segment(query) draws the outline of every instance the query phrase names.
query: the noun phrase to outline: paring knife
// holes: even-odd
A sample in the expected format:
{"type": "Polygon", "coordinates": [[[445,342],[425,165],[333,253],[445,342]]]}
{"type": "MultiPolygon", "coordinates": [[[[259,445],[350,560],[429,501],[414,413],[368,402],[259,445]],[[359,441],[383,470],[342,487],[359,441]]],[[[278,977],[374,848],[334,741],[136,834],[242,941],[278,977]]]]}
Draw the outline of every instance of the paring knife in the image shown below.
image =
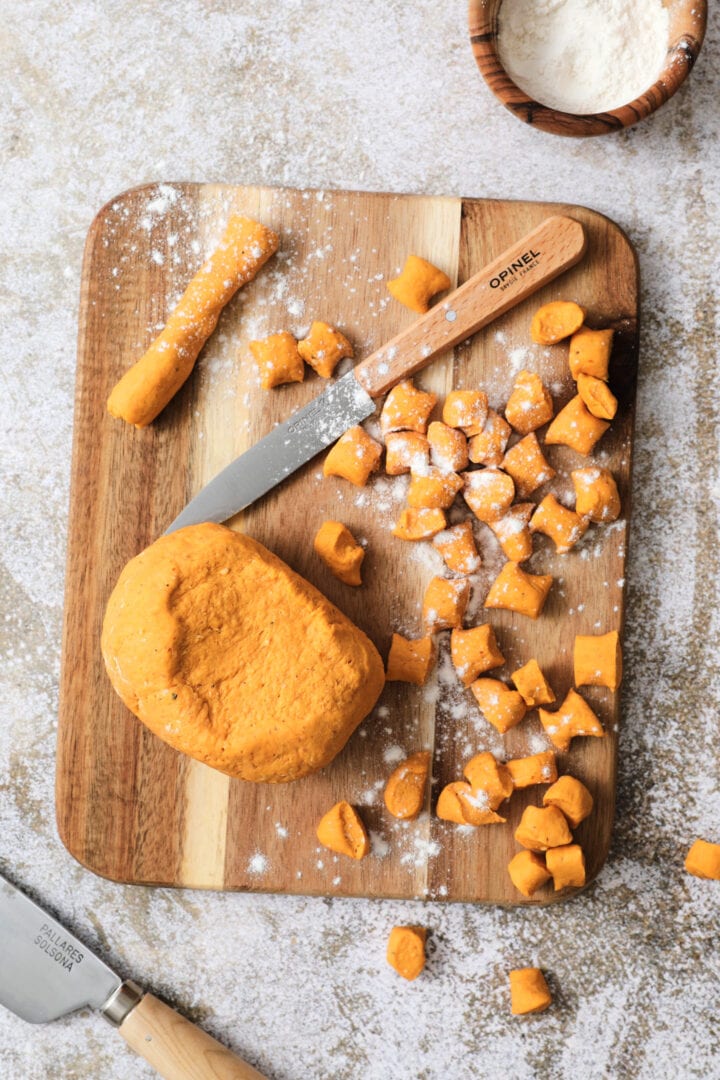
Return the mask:
{"type": "Polygon", "coordinates": [[[437,304],[432,309],[341,378],[224,469],[194,497],[166,532],[206,521],[221,523],[255,501],[340,437],[346,430],[371,416],[377,407],[373,399],[382,395],[399,382],[427,366],[435,357],[460,343],[542,287],[581,259],[587,246],[582,224],[566,216],[551,216],[437,304]]]}
{"type": "Polygon", "coordinates": [[[97,1009],[117,1028],[130,1047],[148,1062],[167,1080],[263,1080],[262,1075],[188,1020],[131,981],[124,981],[59,923],[0,874],[0,1003],[31,1024],[50,1021],[87,1006],[97,1009]]]}

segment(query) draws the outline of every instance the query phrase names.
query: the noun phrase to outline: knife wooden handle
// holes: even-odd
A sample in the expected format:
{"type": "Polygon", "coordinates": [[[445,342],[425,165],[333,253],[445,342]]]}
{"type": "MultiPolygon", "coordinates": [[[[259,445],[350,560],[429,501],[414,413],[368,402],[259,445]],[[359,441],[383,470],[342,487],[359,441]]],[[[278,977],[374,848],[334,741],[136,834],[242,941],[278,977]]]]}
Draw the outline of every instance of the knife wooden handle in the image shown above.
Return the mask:
{"type": "Polygon", "coordinates": [[[441,353],[451,348],[519,303],[581,259],[586,249],[586,240],[582,225],[572,218],[557,215],[548,218],[483,269],[438,303],[428,312],[354,368],[355,377],[371,397],[380,396],[401,380],[412,375],[426,366],[441,353]]]}
{"type": "Polygon", "coordinates": [[[231,1051],[153,995],[148,992],[129,1013],[118,1029],[129,1046],[152,1066],[166,1080],[266,1080],[257,1070],[237,1057],[231,1051]]]}

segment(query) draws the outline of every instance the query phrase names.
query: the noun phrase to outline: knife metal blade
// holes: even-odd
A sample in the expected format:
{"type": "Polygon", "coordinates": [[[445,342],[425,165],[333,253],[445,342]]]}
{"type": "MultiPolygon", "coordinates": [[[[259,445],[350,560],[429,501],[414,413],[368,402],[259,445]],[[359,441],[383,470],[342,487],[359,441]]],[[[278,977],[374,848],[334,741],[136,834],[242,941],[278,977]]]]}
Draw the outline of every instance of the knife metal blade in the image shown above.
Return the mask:
{"type": "Polygon", "coordinates": [[[54,1020],[85,1006],[102,1010],[121,987],[122,980],[69,931],[0,874],[0,1003],[31,1024],[54,1020]]]}
{"type": "Polygon", "coordinates": [[[376,404],[350,371],[230,464],[203,488],[166,530],[166,534],[183,527],[208,521],[222,523],[263,495],[340,437],[347,429],[370,417],[376,409],[376,404]]]}

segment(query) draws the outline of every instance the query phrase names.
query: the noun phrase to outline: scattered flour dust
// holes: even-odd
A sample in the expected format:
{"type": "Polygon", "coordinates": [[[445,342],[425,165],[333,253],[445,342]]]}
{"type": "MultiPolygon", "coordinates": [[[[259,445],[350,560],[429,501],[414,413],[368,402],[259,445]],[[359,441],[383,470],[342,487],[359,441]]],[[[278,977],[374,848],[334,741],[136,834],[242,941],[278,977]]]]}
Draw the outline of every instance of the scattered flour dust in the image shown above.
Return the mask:
{"type": "Polygon", "coordinates": [[[610,110],[627,104],[645,92],[657,78],[664,66],[669,36],[669,12],[661,0],[503,0],[499,15],[498,49],[501,61],[513,80],[531,97],[544,104],[573,114],[585,114],[610,110]]]}
{"type": "Polygon", "coordinates": [[[267,856],[257,851],[250,859],[248,863],[247,869],[249,873],[257,875],[265,873],[269,866],[267,856]]]}

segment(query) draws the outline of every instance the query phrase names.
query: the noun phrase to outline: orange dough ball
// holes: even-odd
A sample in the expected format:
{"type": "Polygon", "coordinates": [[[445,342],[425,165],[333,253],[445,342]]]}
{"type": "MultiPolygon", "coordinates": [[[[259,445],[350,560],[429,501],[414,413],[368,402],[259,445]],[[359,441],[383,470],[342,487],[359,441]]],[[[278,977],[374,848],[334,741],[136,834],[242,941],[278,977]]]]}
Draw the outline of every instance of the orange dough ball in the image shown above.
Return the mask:
{"type": "Polygon", "coordinates": [[[364,825],[356,810],[343,799],[330,809],[321,819],[317,827],[317,838],[323,846],[337,853],[359,860],[366,856],[370,849],[369,839],[364,825]]]}
{"type": "Polygon", "coordinates": [[[428,312],[432,296],[451,287],[450,278],[442,271],[426,260],[416,255],[409,255],[401,273],[398,277],[387,282],[388,290],[394,298],[411,310],[421,314],[428,312]]]}
{"type": "Polygon", "coordinates": [[[505,410],[505,418],[519,434],[526,435],[547,423],[552,419],[554,411],[552,398],[538,374],[523,370],[518,376],[505,410]]]}
{"type": "Polygon", "coordinates": [[[514,790],[514,783],[507,767],[497,761],[492,753],[484,752],[476,755],[468,761],[464,769],[464,775],[474,792],[482,791],[486,794],[490,810],[496,810],[499,805],[510,797],[514,790]]]}
{"type": "Polygon", "coordinates": [[[512,610],[534,619],[540,615],[553,581],[552,575],[534,575],[526,573],[516,563],[507,562],[493,584],[485,600],[484,607],[489,608],[512,610]]]}
{"type": "Polygon", "coordinates": [[[616,483],[610,471],[597,465],[573,470],[571,474],[576,496],[576,513],[596,523],[615,521],[619,517],[621,505],[616,483]]]}
{"type": "Polygon", "coordinates": [[[386,454],[385,470],[388,475],[395,476],[409,473],[414,467],[416,470],[425,468],[429,462],[429,445],[427,437],[417,432],[407,431],[389,432],[385,438],[386,454]]]}
{"type": "Polygon", "coordinates": [[[465,630],[456,628],[451,632],[451,656],[453,664],[462,683],[467,687],[482,673],[503,665],[506,661],[498,647],[493,627],[487,624],[465,630]]]}
{"type": "Polygon", "coordinates": [[[546,854],[546,865],[553,877],[555,892],[567,887],[583,887],[586,882],[585,860],[581,846],[573,843],[566,845],[549,849],[546,854]]]}
{"type": "Polygon", "coordinates": [[[483,429],[488,415],[488,401],[487,394],[481,390],[458,390],[450,392],[447,396],[443,407],[442,418],[443,422],[450,427],[462,429],[467,436],[474,429],[483,429]]]}
{"type": "Polygon", "coordinates": [[[473,428],[466,433],[471,435],[468,448],[470,462],[489,466],[499,466],[502,462],[506,446],[512,431],[510,426],[495,410],[489,409],[485,424],[473,428]]]}
{"type": "Polygon", "coordinates": [[[298,342],[297,348],[300,355],[319,375],[325,378],[331,377],[339,361],[344,358],[352,358],[354,354],[352,345],[342,333],[327,323],[320,321],[313,321],[308,336],[298,342]]]}
{"type": "Polygon", "coordinates": [[[511,1009],[513,1015],[525,1015],[544,1011],[551,1005],[552,999],[547,983],[541,971],[536,968],[526,968],[510,971],[509,975],[511,992],[511,1009]]]}
{"type": "Polygon", "coordinates": [[[695,876],[706,879],[720,880],[720,844],[708,842],[698,838],[692,845],[686,857],[684,865],[687,872],[695,876]]]}
{"type": "Polygon", "coordinates": [[[347,431],[330,450],[324,461],[323,472],[325,476],[336,476],[346,479],[357,486],[364,486],[372,473],[378,469],[382,453],[382,446],[368,435],[361,426],[357,425],[347,431]]]}
{"type": "Polygon", "coordinates": [[[547,430],[545,437],[545,445],[566,445],[583,455],[588,455],[598,441],[610,426],[609,422],[594,417],[587,408],[580,396],[576,395],[557,415],[547,430]]]}
{"type": "Polygon", "coordinates": [[[528,708],[533,708],[539,705],[552,704],[555,700],[555,695],[540,668],[537,660],[532,659],[511,675],[512,680],[528,708]]]}
{"type": "Polygon", "coordinates": [[[447,524],[445,515],[442,509],[419,509],[407,508],[402,511],[392,530],[393,535],[400,539],[410,541],[417,541],[431,538],[445,529],[447,524]]]}
{"type": "Polygon", "coordinates": [[[303,381],[305,371],[303,361],[298,349],[296,340],[291,333],[284,331],[270,336],[262,340],[250,341],[249,347],[257,365],[260,377],[260,383],[263,389],[269,389],[282,384],[303,381]]]}
{"type": "Polygon", "coordinates": [[[454,628],[462,625],[470,594],[470,584],[466,578],[451,580],[435,576],[427,587],[423,601],[423,620],[428,633],[434,633],[441,630],[454,628]]]}
{"type": "Polygon", "coordinates": [[[461,474],[464,480],[463,498],[478,519],[484,522],[489,522],[502,518],[512,504],[515,494],[515,488],[512,478],[497,468],[485,468],[461,474]]]}
{"type": "Polygon", "coordinates": [[[542,708],[538,710],[540,720],[546,734],[554,746],[561,751],[567,751],[574,736],[587,736],[602,737],[606,734],[599,719],[584,699],[575,690],[570,689],[559,710],[551,713],[542,708]]]}
{"type": "Polygon", "coordinates": [[[502,461],[502,467],[514,480],[517,497],[524,500],[539,487],[551,479],[556,475],[555,471],[549,464],[543,454],[535,434],[531,433],[524,437],[507,452],[502,461]]]}
{"type": "Polygon", "coordinates": [[[423,807],[430,765],[430,752],[421,751],[411,755],[397,766],[388,780],[384,794],[385,806],[394,817],[403,820],[412,820],[418,817],[423,807]]]}
{"type": "Polygon", "coordinates": [[[480,569],[481,560],[476,547],[472,525],[471,521],[465,521],[440,532],[433,539],[433,545],[439,552],[448,568],[455,573],[466,575],[475,573],[480,569]]]}
{"type": "Polygon", "coordinates": [[[577,380],[582,373],[607,381],[608,377],[609,362],[613,340],[613,330],[609,329],[601,330],[592,330],[584,326],[573,335],[570,342],[569,353],[569,365],[572,378],[577,380]]]}
{"type": "Polygon", "coordinates": [[[433,466],[428,466],[417,472],[413,470],[411,476],[411,481],[407,496],[407,500],[410,507],[418,509],[425,508],[432,509],[436,508],[447,509],[452,505],[456,495],[463,487],[463,479],[454,472],[448,472],[433,466]]]}
{"type": "Polygon", "coordinates": [[[579,374],[577,382],[578,393],[588,409],[595,417],[609,421],[615,417],[618,407],[618,401],[608,386],[606,382],[589,375],[579,374]]]}
{"type": "Polygon", "coordinates": [[[553,783],[558,778],[555,753],[550,749],[539,753],[521,758],[509,760],[506,764],[514,783],[515,788],[519,789],[542,784],[553,783]]]}
{"type": "Polygon", "coordinates": [[[490,678],[480,678],[471,684],[470,688],[485,719],[495,727],[500,733],[504,733],[517,725],[523,718],[527,710],[520,694],[516,691],[511,689],[502,681],[490,678]]]}
{"type": "Polygon", "coordinates": [[[469,784],[462,781],[458,781],[449,784],[444,787],[439,795],[436,807],[436,814],[440,819],[463,825],[468,824],[463,813],[463,808],[460,798],[461,794],[471,794],[472,790],[469,784]]]}
{"type": "Polygon", "coordinates": [[[530,532],[542,532],[554,541],[558,554],[568,554],[583,536],[587,530],[589,522],[573,511],[562,505],[553,494],[548,494],[543,499],[535,511],[530,522],[530,532]]]}
{"type": "Polygon", "coordinates": [[[575,828],[590,815],[593,807],[593,797],[583,783],[570,775],[563,775],[543,794],[543,806],[553,805],[558,807],[568,820],[571,826],[575,828]]]}
{"type": "Polygon", "coordinates": [[[429,417],[437,401],[435,394],[422,391],[415,387],[412,379],[405,379],[392,388],[386,398],[380,416],[380,426],[384,437],[391,432],[402,430],[416,431],[421,434],[426,434],[429,417]]]}
{"type": "Polygon", "coordinates": [[[510,861],[508,865],[508,872],[514,886],[524,895],[529,898],[550,879],[551,875],[541,857],[537,854],[528,850],[524,850],[517,853],[510,861]]]}
{"type": "Polygon", "coordinates": [[[439,421],[433,421],[428,428],[427,437],[430,448],[431,460],[434,465],[446,471],[460,471],[466,468],[468,464],[468,450],[467,439],[463,431],[439,421]]]}
{"type": "Polygon", "coordinates": [[[425,947],[427,932],[425,928],[414,926],[394,926],[389,937],[387,949],[387,961],[402,977],[409,981],[416,979],[424,969],[426,960],[425,947]]]}
{"type": "Polygon", "coordinates": [[[574,682],[577,687],[585,685],[606,687],[614,692],[619,688],[622,678],[622,652],[618,631],[612,631],[603,635],[576,635],[574,647],[574,682]]]}
{"type": "Polygon", "coordinates": [[[410,640],[394,632],[387,662],[386,681],[400,681],[422,686],[426,681],[435,661],[435,648],[431,636],[420,639],[410,640]]]}
{"type": "Polygon", "coordinates": [[[530,330],[532,341],[538,344],[547,345],[554,344],[576,333],[583,324],[585,312],[579,305],[573,302],[555,301],[549,303],[538,309],[533,317],[530,330]]]}
{"type": "Polygon", "coordinates": [[[538,852],[544,852],[551,848],[572,844],[572,836],[566,819],[561,811],[556,806],[538,807],[530,805],[526,807],[514,835],[517,842],[528,849],[538,852]]]}
{"type": "Polygon", "coordinates": [[[353,586],[361,586],[361,567],[365,554],[364,549],[359,545],[350,531],[343,524],[333,521],[325,521],[314,538],[314,549],[337,578],[346,584],[353,586]]]}
{"type": "Polygon", "coordinates": [[[488,524],[499,543],[507,559],[516,563],[520,563],[530,558],[533,552],[533,541],[529,526],[530,519],[535,509],[535,503],[518,503],[511,506],[503,517],[488,524]]]}

